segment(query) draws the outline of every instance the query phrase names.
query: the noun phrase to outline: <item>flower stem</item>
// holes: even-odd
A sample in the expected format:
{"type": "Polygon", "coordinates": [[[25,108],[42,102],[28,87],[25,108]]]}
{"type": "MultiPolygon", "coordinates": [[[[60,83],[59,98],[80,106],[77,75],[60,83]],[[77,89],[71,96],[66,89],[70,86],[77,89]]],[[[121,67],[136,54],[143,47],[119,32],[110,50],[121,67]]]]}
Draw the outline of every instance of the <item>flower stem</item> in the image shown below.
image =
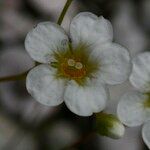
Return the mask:
{"type": "Polygon", "coordinates": [[[27,75],[28,71],[26,71],[22,73],[21,74],[9,76],[3,77],[0,78],[0,82],[12,81],[21,80],[25,79],[26,75],[27,75]]]}
{"type": "Polygon", "coordinates": [[[67,11],[73,0],[67,0],[67,1],[63,9],[57,22],[57,24],[61,25],[62,22],[67,11]]]}

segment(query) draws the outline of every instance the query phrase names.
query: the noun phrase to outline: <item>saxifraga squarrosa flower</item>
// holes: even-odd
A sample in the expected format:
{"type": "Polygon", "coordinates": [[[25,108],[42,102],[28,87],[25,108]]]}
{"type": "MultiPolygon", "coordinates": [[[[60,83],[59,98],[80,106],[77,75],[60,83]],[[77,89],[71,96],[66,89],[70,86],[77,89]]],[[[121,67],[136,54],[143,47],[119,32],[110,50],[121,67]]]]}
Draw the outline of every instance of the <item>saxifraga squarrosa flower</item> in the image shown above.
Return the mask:
{"type": "Polygon", "coordinates": [[[126,93],[122,96],[120,101],[118,105],[117,112],[118,116],[121,121],[121,122],[130,127],[138,126],[144,124],[142,130],[142,136],[144,141],[149,148],[150,150],[150,65],[150,52],[145,52],[141,53],[134,58],[133,59],[132,64],[133,62],[133,68],[130,77],[130,81],[132,85],[136,88],[136,90],[126,93]]]}
{"type": "Polygon", "coordinates": [[[70,36],[69,38],[63,28],[56,24],[51,22],[44,22],[40,23],[32,30],[28,34],[25,41],[25,47],[31,57],[36,61],[42,63],[41,65],[37,66],[30,71],[27,76],[26,82],[26,86],[29,93],[38,101],[43,104],[51,106],[55,106],[60,104],[64,101],[68,108],[73,112],[78,115],[83,116],[89,116],[94,113],[102,111],[105,107],[109,96],[106,84],[110,84],[112,85],[119,84],[123,82],[128,78],[130,71],[130,59],[128,51],[123,47],[117,44],[112,42],[113,37],[113,33],[111,23],[107,20],[102,17],[98,17],[90,12],[83,12],[74,17],[70,25],[70,36]]]}

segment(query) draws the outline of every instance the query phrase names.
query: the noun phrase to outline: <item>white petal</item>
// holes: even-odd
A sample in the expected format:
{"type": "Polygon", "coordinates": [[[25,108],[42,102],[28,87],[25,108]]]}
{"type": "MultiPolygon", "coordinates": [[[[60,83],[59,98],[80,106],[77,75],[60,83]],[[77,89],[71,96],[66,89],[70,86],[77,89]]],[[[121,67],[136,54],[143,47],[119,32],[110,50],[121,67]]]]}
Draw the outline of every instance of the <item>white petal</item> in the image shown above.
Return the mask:
{"type": "Polygon", "coordinates": [[[40,65],[34,68],[28,73],[26,81],[26,86],[28,91],[36,100],[45,105],[54,106],[59,104],[63,102],[64,86],[64,81],[59,79],[56,79],[54,75],[54,70],[47,65],[40,65]]]}
{"type": "Polygon", "coordinates": [[[137,126],[142,124],[146,121],[148,120],[148,116],[150,119],[150,110],[149,110],[145,108],[143,103],[144,103],[147,98],[147,96],[141,93],[136,91],[132,91],[132,92],[127,93],[124,95],[123,96],[120,101],[118,105],[117,112],[119,119],[126,125],[131,127],[133,126],[137,126]]]}
{"type": "Polygon", "coordinates": [[[149,92],[150,90],[150,66],[149,68],[150,62],[150,52],[145,52],[138,55],[138,56],[133,59],[133,69],[131,74],[130,79],[131,82],[134,87],[143,92],[149,92]]]}
{"type": "Polygon", "coordinates": [[[49,60],[50,62],[52,52],[58,49],[62,50],[66,48],[67,45],[68,47],[68,38],[63,29],[58,25],[54,23],[48,22],[42,22],[44,23],[39,23],[35,28],[28,33],[25,41],[25,45],[26,49],[30,55],[34,60],[43,63],[47,63],[49,60]]]}
{"type": "Polygon", "coordinates": [[[115,84],[119,84],[123,82],[128,79],[129,75],[131,71],[131,66],[130,57],[128,51],[123,47],[117,44],[113,43],[108,43],[103,45],[102,45],[94,50],[93,51],[91,55],[91,58],[96,59],[100,61],[100,69],[98,75],[99,80],[102,82],[113,85],[115,84]]]}
{"type": "Polygon", "coordinates": [[[114,122],[112,128],[110,130],[111,137],[115,139],[118,139],[123,137],[125,132],[125,128],[123,124],[120,122],[114,122]]]}
{"type": "Polygon", "coordinates": [[[148,147],[150,150],[150,121],[146,123],[145,123],[142,129],[142,136],[145,143],[148,147]]]}
{"type": "Polygon", "coordinates": [[[105,86],[101,85],[97,85],[96,83],[91,83],[93,82],[88,83],[88,85],[83,86],[79,86],[78,84],[73,81],[71,81],[68,85],[65,92],[64,99],[65,102],[69,109],[76,114],[82,116],[89,116],[93,114],[93,112],[99,112],[103,110],[105,108],[107,99],[108,99],[108,92],[105,86]]]}
{"type": "Polygon", "coordinates": [[[73,42],[73,44],[77,45],[82,42],[89,45],[99,43],[97,44],[108,41],[112,41],[113,36],[113,32],[112,27],[110,22],[102,17],[98,17],[95,15],[89,12],[81,12],[83,13],[79,13],[76,17],[75,16],[71,23],[70,28],[70,32],[71,38],[73,42]]]}

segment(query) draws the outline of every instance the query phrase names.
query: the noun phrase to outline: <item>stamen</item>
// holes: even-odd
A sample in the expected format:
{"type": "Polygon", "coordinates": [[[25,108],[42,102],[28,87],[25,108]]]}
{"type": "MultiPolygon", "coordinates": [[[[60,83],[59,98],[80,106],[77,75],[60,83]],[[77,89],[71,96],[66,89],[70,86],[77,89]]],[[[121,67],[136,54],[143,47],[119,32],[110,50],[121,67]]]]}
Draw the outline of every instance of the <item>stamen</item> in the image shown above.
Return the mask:
{"type": "Polygon", "coordinates": [[[75,68],[80,70],[81,69],[83,68],[83,64],[80,62],[76,62],[75,67],[75,68]]]}
{"type": "Polygon", "coordinates": [[[67,64],[68,62],[68,66],[73,66],[71,67],[75,66],[75,60],[71,59],[68,59],[68,60],[67,64]]]}

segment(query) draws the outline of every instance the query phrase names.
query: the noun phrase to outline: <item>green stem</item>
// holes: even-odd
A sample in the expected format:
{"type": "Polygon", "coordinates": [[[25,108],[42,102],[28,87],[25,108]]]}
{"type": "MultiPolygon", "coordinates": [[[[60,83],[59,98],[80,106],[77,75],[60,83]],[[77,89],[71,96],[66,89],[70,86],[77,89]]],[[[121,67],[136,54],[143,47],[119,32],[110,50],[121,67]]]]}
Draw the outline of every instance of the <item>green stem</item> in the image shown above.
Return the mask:
{"type": "Polygon", "coordinates": [[[61,25],[62,22],[67,11],[73,0],[67,0],[67,1],[63,9],[57,22],[57,24],[61,25]]]}
{"type": "Polygon", "coordinates": [[[28,72],[29,71],[27,71],[20,74],[11,76],[2,77],[0,78],[0,82],[13,81],[26,79],[25,78],[28,72]]]}
{"type": "MultiPolygon", "coordinates": [[[[25,78],[27,74],[30,69],[28,70],[27,71],[20,74],[11,76],[3,77],[0,78],[0,82],[13,81],[17,80],[21,80],[25,79],[25,78]]],[[[57,22],[57,24],[61,25],[62,22],[68,9],[71,4],[73,0],[67,0],[67,1],[61,13],[57,22]]]]}

